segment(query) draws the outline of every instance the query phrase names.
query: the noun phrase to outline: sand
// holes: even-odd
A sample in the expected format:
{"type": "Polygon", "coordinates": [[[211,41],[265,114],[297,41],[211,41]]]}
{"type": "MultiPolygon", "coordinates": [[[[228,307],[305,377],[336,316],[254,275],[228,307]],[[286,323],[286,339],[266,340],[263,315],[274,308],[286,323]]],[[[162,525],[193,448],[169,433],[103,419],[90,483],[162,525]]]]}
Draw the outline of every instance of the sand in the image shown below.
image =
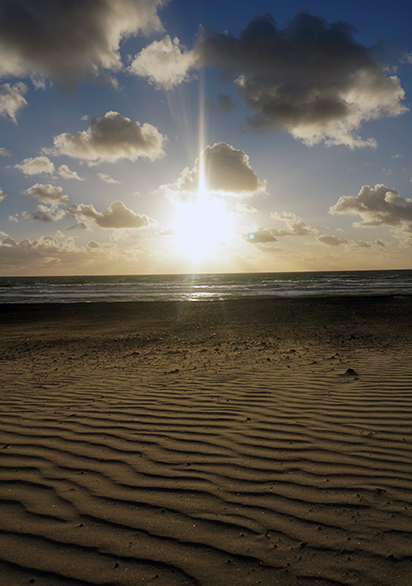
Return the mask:
{"type": "Polygon", "coordinates": [[[227,586],[260,585],[314,585],[411,586],[412,580],[412,298],[408,297],[268,300],[185,303],[148,303],[0,306],[0,363],[2,383],[0,396],[0,586],[175,585],[227,586]]]}

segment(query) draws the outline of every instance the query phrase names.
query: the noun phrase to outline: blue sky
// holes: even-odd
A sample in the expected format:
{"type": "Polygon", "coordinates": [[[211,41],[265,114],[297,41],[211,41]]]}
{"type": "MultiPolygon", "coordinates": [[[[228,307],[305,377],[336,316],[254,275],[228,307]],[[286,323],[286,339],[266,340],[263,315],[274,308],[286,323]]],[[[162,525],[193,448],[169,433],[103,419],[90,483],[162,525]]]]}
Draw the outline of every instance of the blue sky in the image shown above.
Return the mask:
{"type": "Polygon", "coordinates": [[[0,1],[0,275],[127,274],[150,273],[285,271],[412,268],[412,181],[411,146],[412,44],[410,38],[411,7],[408,2],[302,1],[268,2],[161,0],[62,0],[51,5],[47,0],[0,1]]]}

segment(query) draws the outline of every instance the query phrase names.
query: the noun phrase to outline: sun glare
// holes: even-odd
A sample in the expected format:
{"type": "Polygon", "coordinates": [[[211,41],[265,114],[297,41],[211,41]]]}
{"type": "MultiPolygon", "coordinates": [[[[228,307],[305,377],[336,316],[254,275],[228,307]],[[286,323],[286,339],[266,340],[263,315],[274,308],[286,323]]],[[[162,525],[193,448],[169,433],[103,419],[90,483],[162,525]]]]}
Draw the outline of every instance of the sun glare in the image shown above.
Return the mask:
{"type": "Polygon", "coordinates": [[[230,232],[230,217],[222,208],[219,202],[204,199],[191,203],[181,204],[175,223],[175,232],[178,245],[183,253],[194,260],[199,260],[213,253],[214,249],[219,245],[226,243],[230,232]]]}

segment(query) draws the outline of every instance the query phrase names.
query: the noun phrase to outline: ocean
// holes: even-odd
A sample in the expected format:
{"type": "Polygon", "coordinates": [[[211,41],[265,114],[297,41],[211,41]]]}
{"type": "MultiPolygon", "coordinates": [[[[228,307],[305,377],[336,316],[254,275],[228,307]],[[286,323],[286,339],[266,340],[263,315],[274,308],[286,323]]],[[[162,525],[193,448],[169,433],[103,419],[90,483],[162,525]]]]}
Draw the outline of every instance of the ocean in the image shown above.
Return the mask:
{"type": "Polygon", "coordinates": [[[0,277],[0,303],[56,303],[101,302],[162,301],[202,301],[246,298],[297,297],[317,296],[323,297],[373,295],[412,295],[412,270],[391,270],[385,271],[302,272],[286,273],[201,274],[187,275],[155,275],[39,277],[0,277]]]}

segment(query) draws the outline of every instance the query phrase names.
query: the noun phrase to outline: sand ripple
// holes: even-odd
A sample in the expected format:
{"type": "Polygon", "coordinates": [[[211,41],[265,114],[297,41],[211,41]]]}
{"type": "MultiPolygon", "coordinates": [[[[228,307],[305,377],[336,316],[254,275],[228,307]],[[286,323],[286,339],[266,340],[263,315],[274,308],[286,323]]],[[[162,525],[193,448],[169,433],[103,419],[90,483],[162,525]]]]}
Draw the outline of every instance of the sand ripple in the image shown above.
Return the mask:
{"type": "Polygon", "coordinates": [[[19,374],[17,362],[5,365],[5,390],[1,395],[0,440],[0,583],[48,585],[221,585],[319,585],[406,586],[412,584],[412,407],[411,366],[404,358],[363,352],[348,361],[338,356],[264,352],[243,356],[245,364],[239,369],[239,352],[209,369],[210,351],[199,364],[199,355],[188,356],[188,365],[198,361],[198,368],[185,368],[177,361],[149,362],[128,353],[119,369],[89,361],[86,370],[80,363],[65,371],[57,369],[42,378],[35,372],[19,374]],[[359,376],[341,376],[353,365],[359,376]]]}

